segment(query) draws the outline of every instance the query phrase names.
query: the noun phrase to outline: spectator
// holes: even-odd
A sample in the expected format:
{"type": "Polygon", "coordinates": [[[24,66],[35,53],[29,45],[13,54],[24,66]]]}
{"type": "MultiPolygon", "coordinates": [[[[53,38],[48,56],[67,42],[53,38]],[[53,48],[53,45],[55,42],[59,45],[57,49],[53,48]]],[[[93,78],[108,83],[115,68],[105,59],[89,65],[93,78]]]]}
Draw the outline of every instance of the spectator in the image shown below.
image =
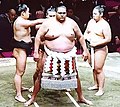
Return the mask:
{"type": "Polygon", "coordinates": [[[16,11],[12,8],[13,9],[9,9],[7,13],[4,13],[0,14],[0,48],[4,49],[2,50],[5,51],[11,51],[12,50],[11,43],[12,38],[14,34],[13,33],[13,23],[16,17],[16,11]]]}
{"type": "Polygon", "coordinates": [[[72,7],[68,7],[67,10],[67,16],[71,18],[77,23],[83,33],[84,30],[84,26],[79,17],[77,17],[74,13],[74,11],[72,7]]]}
{"type": "Polygon", "coordinates": [[[100,5],[105,5],[105,0],[93,0],[93,2],[95,6],[100,5]]]}
{"type": "Polygon", "coordinates": [[[116,13],[109,18],[109,22],[111,27],[112,33],[112,40],[109,44],[108,47],[109,45],[109,52],[113,52],[117,51],[120,52],[120,6],[119,4],[117,11],[116,9],[116,13]]]}

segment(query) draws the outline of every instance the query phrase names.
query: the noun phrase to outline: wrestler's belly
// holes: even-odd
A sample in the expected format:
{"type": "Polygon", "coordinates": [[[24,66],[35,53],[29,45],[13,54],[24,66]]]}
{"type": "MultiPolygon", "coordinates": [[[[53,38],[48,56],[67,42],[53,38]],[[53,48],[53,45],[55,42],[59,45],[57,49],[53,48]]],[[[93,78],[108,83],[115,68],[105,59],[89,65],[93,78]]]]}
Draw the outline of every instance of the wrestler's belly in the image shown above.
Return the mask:
{"type": "Polygon", "coordinates": [[[88,40],[92,43],[93,42],[98,42],[103,40],[105,38],[95,35],[91,35],[88,40]]]}
{"type": "Polygon", "coordinates": [[[75,44],[75,41],[70,42],[72,41],[68,40],[64,41],[66,40],[55,40],[53,41],[45,41],[46,48],[47,46],[50,50],[58,52],[67,52],[72,50],[75,44]]]}

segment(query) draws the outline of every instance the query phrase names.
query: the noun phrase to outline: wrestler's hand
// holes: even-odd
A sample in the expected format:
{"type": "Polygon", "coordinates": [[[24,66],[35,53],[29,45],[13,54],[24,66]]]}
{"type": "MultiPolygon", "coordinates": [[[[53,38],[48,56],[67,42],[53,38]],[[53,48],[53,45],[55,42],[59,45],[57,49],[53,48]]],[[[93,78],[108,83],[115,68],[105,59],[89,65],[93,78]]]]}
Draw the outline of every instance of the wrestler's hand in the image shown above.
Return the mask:
{"type": "Polygon", "coordinates": [[[33,57],[35,62],[38,62],[39,60],[39,53],[38,52],[34,52],[33,57]]]}
{"type": "Polygon", "coordinates": [[[87,61],[89,52],[87,49],[87,51],[83,51],[83,55],[82,56],[84,61],[87,61]]]}

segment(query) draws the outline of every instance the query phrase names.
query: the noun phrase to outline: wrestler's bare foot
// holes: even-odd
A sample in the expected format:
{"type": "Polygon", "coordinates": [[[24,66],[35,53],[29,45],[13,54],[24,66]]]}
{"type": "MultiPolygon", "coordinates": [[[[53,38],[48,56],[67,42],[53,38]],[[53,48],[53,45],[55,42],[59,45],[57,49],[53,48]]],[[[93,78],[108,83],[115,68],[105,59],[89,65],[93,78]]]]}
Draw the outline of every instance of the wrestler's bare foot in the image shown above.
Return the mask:
{"type": "Polygon", "coordinates": [[[102,96],[104,93],[104,91],[100,90],[98,92],[97,91],[95,95],[98,96],[102,96]]]}
{"type": "Polygon", "coordinates": [[[34,100],[33,99],[29,99],[28,101],[24,103],[24,106],[27,107],[33,104],[34,100]]]}
{"type": "Polygon", "coordinates": [[[96,90],[98,90],[98,88],[95,84],[94,86],[88,88],[89,91],[96,90]]]}
{"type": "Polygon", "coordinates": [[[80,100],[78,100],[78,103],[84,103],[88,105],[92,105],[94,104],[90,101],[84,98],[80,100]]]}
{"type": "Polygon", "coordinates": [[[34,87],[33,85],[30,89],[29,87],[29,92],[33,92],[34,87]]]}
{"type": "Polygon", "coordinates": [[[23,86],[21,90],[24,91],[29,91],[29,88],[24,87],[23,86]]]}
{"type": "Polygon", "coordinates": [[[26,102],[26,100],[21,96],[15,96],[15,100],[16,100],[22,103],[26,102]]]}

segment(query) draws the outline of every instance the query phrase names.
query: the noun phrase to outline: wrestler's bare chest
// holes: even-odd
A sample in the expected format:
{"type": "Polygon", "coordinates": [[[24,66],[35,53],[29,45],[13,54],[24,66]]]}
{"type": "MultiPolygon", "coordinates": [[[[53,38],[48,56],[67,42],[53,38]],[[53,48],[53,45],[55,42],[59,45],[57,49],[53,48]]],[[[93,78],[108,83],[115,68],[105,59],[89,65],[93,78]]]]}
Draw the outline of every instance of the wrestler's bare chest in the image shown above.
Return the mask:
{"type": "Polygon", "coordinates": [[[74,38],[75,36],[75,34],[71,25],[67,24],[65,25],[59,24],[55,24],[57,25],[53,25],[49,26],[48,31],[45,36],[45,37],[53,39],[51,38],[63,37],[61,36],[69,38],[74,38]]]}
{"type": "Polygon", "coordinates": [[[87,39],[91,41],[97,42],[104,39],[105,35],[104,34],[104,24],[105,26],[104,21],[101,21],[97,22],[93,20],[91,20],[88,26],[88,30],[87,31],[89,32],[86,32],[90,35],[89,36],[87,39]]]}
{"type": "Polygon", "coordinates": [[[95,32],[94,33],[99,35],[103,35],[103,28],[102,23],[91,23],[89,27],[89,31],[91,32],[95,32]]]}

